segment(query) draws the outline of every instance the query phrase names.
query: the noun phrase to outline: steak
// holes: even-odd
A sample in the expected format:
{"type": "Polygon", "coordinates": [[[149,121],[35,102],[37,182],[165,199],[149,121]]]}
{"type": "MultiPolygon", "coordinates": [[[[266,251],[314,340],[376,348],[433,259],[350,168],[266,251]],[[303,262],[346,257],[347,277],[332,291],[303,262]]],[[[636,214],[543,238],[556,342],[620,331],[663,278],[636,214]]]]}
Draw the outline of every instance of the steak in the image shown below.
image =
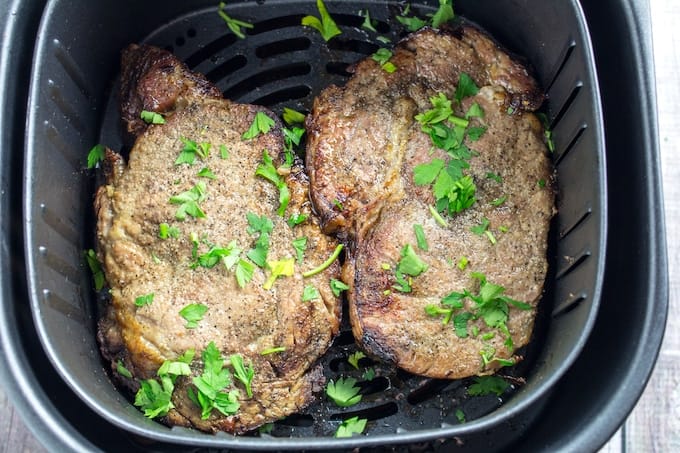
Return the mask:
{"type": "Polygon", "coordinates": [[[520,359],[515,351],[530,340],[536,311],[546,277],[548,233],[554,211],[553,174],[541,123],[531,111],[539,107],[544,97],[525,67],[504,51],[484,33],[468,24],[453,30],[422,29],[399,42],[389,60],[397,70],[389,72],[374,58],[363,59],[352,68],[353,74],[344,87],[330,86],[317,97],[307,121],[308,141],[306,159],[313,203],[321,218],[324,231],[334,234],[348,245],[342,278],[349,286],[350,321],[356,340],[366,351],[418,375],[450,379],[491,373],[520,359]],[[454,114],[463,119],[475,103],[483,113],[469,118],[469,127],[486,128],[477,140],[467,131],[463,144],[472,150],[462,170],[476,185],[475,203],[458,213],[434,208],[438,202],[432,184],[414,183],[414,170],[437,160],[450,163],[451,156],[436,145],[415,116],[433,109],[432,98],[444,94],[451,101],[465,73],[480,90],[453,103],[454,114]],[[415,259],[418,270],[403,271],[415,259]],[[423,228],[420,243],[415,228],[423,228]]]}
{"type": "Polygon", "coordinates": [[[302,273],[322,263],[336,250],[337,242],[322,233],[308,198],[309,182],[299,159],[286,166],[282,126],[272,113],[261,107],[231,102],[218,96],[219,90],[167,52],[152,47],[132,45],[123,54],[121,109],[129,131],[138,135],[126,163],[122,156],[108,149],[105,164],[107,180],[95,194],[98,252],[110,291],[110,300],[100,320],[98,336],[102,351],[119,383],[137,393],[136,404],[145,408],[144,400],[153,399],[149,387],[171,383],[171,402],[154,414],[152,402],[146,405],[147,415],[160,417],[166,424],[196,427],[201,430],[242,433],[300,411],[325,384],[317,359],[325,352],[339,328],[341,305],[329,286],[330,278],[339,278],[340,265],[336,262],[316,274],[303,279],[302,273]],[[252,138],[243,138],[259,112],[274,120],[271,128],[252,138]],[[237,379],[234,355],[242,357],[245,369],[252,365],[252,397],[243,381],[237,379]],[[138,122],[142,108],[166,114],[165,123],[148,126],[138,122]],[[281,181],[275,184],[255,173],[269,157],[281,181]],[[238,410],[224,413],[209,406],[235,396],[238,410]],[[207,373],[222,384],[203,393],[196,381],[207,373]],[[189,363],[190,373],[158,371],[165,362],[177,363],[189,363]],[[283,181],[291,196],[284,215],[278,215],[283,181]],[[302,223],[288,222],[290,217],[307,218],[302,223]],[[177,157],[193,155],[193,165],[177,157]],[[303,302],[303,293],[313,286],[312,293],[303,302]],[[219,357],[208,355],[214,344],[219,357]],[[202,410],[201,401],[208,401],[208,408],[202,410]],[[193,360],[185,354],[194,350],[193,360]]]}

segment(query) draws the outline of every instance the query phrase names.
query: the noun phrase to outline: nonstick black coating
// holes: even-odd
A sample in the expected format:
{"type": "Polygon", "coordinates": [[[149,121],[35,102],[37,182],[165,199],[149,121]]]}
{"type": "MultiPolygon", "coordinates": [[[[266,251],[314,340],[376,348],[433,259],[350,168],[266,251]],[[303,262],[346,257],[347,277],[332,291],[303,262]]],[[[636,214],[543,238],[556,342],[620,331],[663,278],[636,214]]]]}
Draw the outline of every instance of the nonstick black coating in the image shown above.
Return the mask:
{"type": "MultiPolygon", "coordinates": [[[[305,14],[317,14],[314,2],[270,1],[260,4],[248,2],[230,4],[230,14],[256,24],[243,42],[233,37],[218,17],[214,3],[165,2],[161,8],[156,5],[114,2],[48,2],[39,36],[32,83],[25,167],[25,228],[29,294],[38,334],[48,357],[63,379],[91,408],[127,432],[163,442],[208,446],[262,448],[319,448],[428,442],[441,438],[463,443],[463,449],[497,448],[522,435],[534,416],[523,414],[521,421],[510,419],[531,406],[538,412],[547,393],[578,355],[591,330],[597,311],[604,267],[606,236],[606,190],[603,133],[596,76],[585,25],[577,3],[560,1],[456,1],[456,10],[484,27],[512,51],[527,58],[550,97],[544,110],[550,119],[556,145],[555,160],[558,171],[559,199],[551,252],[552,271],[542,308],[541,329],[522,373],[527,379],[502,406],[497,398],[470,399],[465,396],[466,381],[446,382],[427,380],[385,368],[375,383],[366,383],[366,403],[355,409],[370,421],[366,436],[347,440],[330,439],[341,417],[322,402],[301,415],[277,423],[271,435],[255,437],[210,436],[186,429],[168,429],[143,417],[112,385],[99,356],[94,334],[97,311],[89,275],[82,263],[82,251],[92,243],[91,199],[94,188],[92,175],[83,169],[86,152],[96,142],[123,149],[114,95],[120,50],[130,42],[144,41],[171,49],[195,70],[203,72],[233,100],[267,104],[276,110],[286,106],[307,110],[314,95],[330,83],[343,83],[346,66],[377,49],[376,35],[360,29],[360,10],[369,9],[381,34],[396,40],[402,32],[393,19],[404,4],[385,2],[327,2],[327,6],[345,32],[342,38],[326,45],[315,32],[298,25],[305,14]],[[480,434],[492,428],[508,434],[487,439],[480,434]],[[454,410],[463,409],[469,421],[460,424],[454,410]]],[[[323,361],[329,378],[346,369],[344,359],[354,346],[345,332],[323,361]]],[[[434,9],[414,2],[411,8],[423,14],[434,9]]]]}

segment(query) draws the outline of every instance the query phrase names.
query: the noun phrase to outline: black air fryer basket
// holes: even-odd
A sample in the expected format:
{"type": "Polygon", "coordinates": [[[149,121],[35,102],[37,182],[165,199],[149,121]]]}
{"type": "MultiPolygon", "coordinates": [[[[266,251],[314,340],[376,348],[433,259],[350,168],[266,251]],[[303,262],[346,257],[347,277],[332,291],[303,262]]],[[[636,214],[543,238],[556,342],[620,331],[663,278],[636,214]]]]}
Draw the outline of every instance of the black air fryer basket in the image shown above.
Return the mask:
{"type": "MultiPolygon", "coordinates": [[[[324,3],[344,33],[326,44],[315,30],[299,25],[303,15],[319,15],[313,0],[275,0],[228,2],[229,15],[255,24],[242,41],[228,31],[213,1],[138,2],[57,0],[45,2],[16,2],[5,6],[22,15],[8,16],[2,63],[2,176],[3,274],[0,352],[7,354],[9,390],[23,389],[16,402],[29,405],[24,414],[43,441],[73,448],[161,450],[195,447],[235,449],[337,449],[394,446],[439,450],[486,451],[508,448],[598,447],[614,432],[641,393],[658,351],[666,315],[667,289],[653,94],[648,85],[651,75],[648,42],[637,37],[648,11],[625,1],[527,0],[455,0],[455,12],[482,26],[512,52],[526,58],[549,97],[543,109],[554,135],[559,212],[553,224],[550,251],[551,269],[532,344],[525,352],[527,359],[516,371],[522,378],[503,397],[467,398],[465,381],[428,380],[375,364],[379,377],[363,384],[364,402],[350,410],[338,410],[321,400],[302,413],[276,423],[271,433],[238,437],[164,426],[145,417],[112,383],[95,341],[98,306],[82,251],[93,246],[94,228],[92,207],[95,179],[85,168],[86,153],[96,142],[123,149],[116,95],[121,48],[132,42],[147,42],[171,50],[193,70],[206,74],[231,100],[267,105],[279,113],[284,106],[307,111],[315,95],[329,83],[342,84],[348,76],[347,66],[384,46],[376,38],[383,35],[396,42],[404,30],[395,19],[406,3],[383,1],[328,1],[324,3]],[[365,434],[348,439],[331,438],[341,420],[355,415],[370,419],[365,434]],[[377,23],[377,33],[361,29],[366,9],[377,23]],[[615,103],[620,93],[626,93],[626,107],[636,114],[628,116],[615,103]],[[456,409],[463,409],[468,421],[458,421],[456,409]],[[618,131],[629,133],[624,147],[618,131]],[[648,114],[640,125],[641,111],[648,114]]],[[[347,372],[344,358],[355,349],[350,331],[345,328],[322,361],[327,378],[347,372]]],[[[435,10],[436,1],[411,2],[411,10],[422,16],[435,10]]]]}

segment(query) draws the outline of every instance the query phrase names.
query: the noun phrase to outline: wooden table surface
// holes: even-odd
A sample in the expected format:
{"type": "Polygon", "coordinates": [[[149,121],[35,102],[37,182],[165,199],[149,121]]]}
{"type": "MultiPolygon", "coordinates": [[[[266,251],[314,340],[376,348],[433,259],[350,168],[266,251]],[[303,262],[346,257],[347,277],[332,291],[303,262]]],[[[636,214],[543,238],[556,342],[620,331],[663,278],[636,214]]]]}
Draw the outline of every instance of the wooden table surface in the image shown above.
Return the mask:
{"type": "MultiPolygon", "coordinates": [[[[673,0],[650,0],[652,19],[657,88],[659,127],[667,233],[670,292],[670,309],[664,342],[656,367],[645,392],[624,425],[600,452],[614,453],[621,452],[680,452],[680,125],[680,28],[680,10],[673,0]]],[[[29,452],[46,451],[26,427],[0,386],[0,453],[29,452]]]]}

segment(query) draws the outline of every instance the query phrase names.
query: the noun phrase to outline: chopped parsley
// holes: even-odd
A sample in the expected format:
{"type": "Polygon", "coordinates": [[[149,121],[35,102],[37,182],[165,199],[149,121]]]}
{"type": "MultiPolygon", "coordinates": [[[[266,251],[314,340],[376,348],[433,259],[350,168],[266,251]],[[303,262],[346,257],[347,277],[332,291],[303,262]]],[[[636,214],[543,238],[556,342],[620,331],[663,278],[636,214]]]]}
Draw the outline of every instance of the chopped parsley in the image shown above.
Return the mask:
{"type": "Polygon", "coordinates": [[[288,258],[281,260],[275,261],[271,261],[267,263],[269,268],[271,269],[271,273],[263,285],[263,289],[270,290],[277,278],[284,276],[292,276],[294,273],[294,266],[295,258],[288,258]]]}
{"type": "Polygon", "coordinates": [[[212,268],[221,261],[229,271],[238,262],[240,254],[242,251],[237,245],[235,240],[229,243],[226,247],[222,247],[213,245],[207,252],[196,256],[196,261],[192,263],[192,267],[200,266],[206,268],[212,268]]]}
{"type": "Polygon", "coordinates": [[[161,114],[154,112],[142,110],[140,116],[142,120],[149,124],[154,124],[156,125],[165,124],[165,118],[161,114]]]}
{"type": "Polygon", "coordinates": [[[400,252],[401,258],[397,265],[395,272],[395,277],[396,283],[392,287],[398,291],[407,293],[412,291],[411,280],[410,278],[406,278],[406,276],[415,277],[426,271],[429,266],[422,259],[418,257],[413,248],[410,244],[406,244],[400,252]]]}
{"type": "Polygon", "coordinates": [[[285,123],[292,126],[293,125],[304,124],[305,118],[304,114],[288,107],[284,107],[282,117],[285,123]]]}
{"type": "Polygon", "coordinates": [[[258,216],[251,212],[247,212],[247,219],[249,226],[247,230],[249,234],[255,234],[260,233],[255,243],[255,247],[251,249],[246,253],[247,257],[260,267],[265,269],[270,243],[270,234],[273,229],[273,222],[265,216],[258,216]]]}
{"type": "Polygon", "coordinates": [[[198,303],[193,303],[187,305],[179,311],[180,316],[186,320],[187,322],[185,326],[188,329],[193,329],[198,327],[198,321],[201,321],[208,309],[206,305],[198,303]]]}
{"type": "Polygon", "coordinates": [[[235,274],[239,287],[243,288],[246,284],[252,280],[253,274],[255,268],[253,264],[243,259],[239,259],[235,270],[235,274]]]}
{"type": "Polygon", "coordinates": [[[133,377],[130,371],[124,366],[123,362],[119,359],[116,364],[116,370],[118,374],[124,377],[129,379],[133,377]]]}
{"type": "Polygon", "coordinates": [[[459,423],[465,423],[466,421],[466,417],[464,412],[459,408],[455,410],[455,415],[459,423]]]}
{"type": "Polygon", "coordinates": [[[486,177],[488,179],[490,179],[498,183],[502,183],[502,177],[492,172],[487,172],[486,177]]]}
{"type": "Polygon", "coordinates": [[[184,164],[193,165],[196,157],[197,156],[204,160],[209,156],[211,144],[206,142],[199,143],[181,136],[180,140],[184,145],[184,147],[181,151],[175,162],[175,165],[179,165],[184,164]]]}
{"type": "Polygon", "coordinates": [[[359,362],[361,359],[366,357],[366,355],[361,351],[356,351],[348,357],[348,363],[358,370],[359,368],[359,362]]]}
{"type": "Polygon", "coordinates": [[[105,157],[106,147],[101,144],[97,144],[90,149],[88,153],[87,160],[87,168],[90,169],[97,167],[99,163],[103,161],[105,157]]]}
{"type": "Polygon", "coordinates": [[[458,261],[457,263],[457,267],[461,270],[465,270],[469,262],[468,258],[465,256],[461,256],[458,261]]]}
{"type": "Polygon", "coordinates": [[[537,116],[543,125],[545,142],[548,149],[552,154],[555,149],[555,145],[552,136],[552,132],[550,129],[550,121],[545,113],[536,113],[537,116]]]}
{"type": "Polygon", "coordinates": [[[372,31],[377,33],[377,30],[373,24],[375,22],[371,19],[370,14],[368,9],[364,10],[360,10],[358,15],[364,18],[364,20],[361,26],[361,27],[367,30],[372,31]]]}
{"type": "Polygon", "coordinates": [[[242,134],[242,140],[249,140],[254,138],[261,134],[267,134],[276,123],[275,120],[270,117],[265,113],[259,110],[255,115],[250,127],[247,131],[242,134]]]}
{"type": "Polygon", "coordinates": [[[489,230],[490,222],[485,216],[479,225],[474,226],[470,228],[470,231],[477,235],[485,235],[492,245],[495,245],[497,241],[493,232],[489,230]]]}
{"type": "Polygon", "coordinates": [[[135,305],[138,307],[142,307],[146,305],[151,305],[154,299],[155,294],[154,293],[150,293],[145,295],[140,296],[135,299],[135,305]]]}
{"type": "Polygon", "coordinates": [[[429,246],[427,242],[424,231],[423,226],[419,224],[414,224],[413,226],[418,248],[424,251],[429,251],[429,246]]]}
{"type": "Polygon", "coordinates": [[[306,236],[302,236],[304,237],[297,238],[292,241],[292,245],[296,252],[296,260],[298,264],[302,263],[304,257],[304,253],[306,249],[308,240],[306,236]]]}
{"type": "Polygon", "coordinates": [[[372,368],[367,368],[362,375],[362,379],[366,380],[367,381],[372,381],[374,378],[376,374],[375,371],[375,369],[371,367],[372,368]]]}
{"type": "Polygon", "coordinates": [[[96,253],[93,249],[89,249],[84,252],[85,259],[91,272],[93,277],[94,287],[96,291],[100,291],[104,287],[105,283],[105,276],[103,271],[102,266],[97,257],[96,253]]]}
{"type": "Polygon", "coordinates": [[[294,126],[290,128],[285,127],[282,129],[284,134],[284,146],[285,162],[284,167],[288,168],[292,166],[294,159],[295,154],[300,145],[303,136],[305,132],[305,128],[294,126]]]}
{"type": "Polygon", "coordinates": [[[491,394],[495,394],[496,396],[500,396],[511,386],[504,379],[498,376],[491,375],[489,376],[478,376],[474,378],[475,382],[468,387],[467,392],[469,396],[483,396],[491,394]]]}
{"type": "Polygon", "coordinates": [[[200,208],[199,204],[205,200],[207,192],[207,186],[205,182],[199,181],[194,187],[189,190],[174,196],[170,197],[169,201],[173,204],[178,204],[179,206],[175,214],[175,219],[182,221],[186,219],[187,215],[196,218],[205,218],[206,216],[205,212],[200,208]]]}
{"type": "Polygon", "coordinates": [[[291,214],[287,221],[288,226],[292,228],[306,221],[308,217],[308,215],[307,214],[303,214],[297,213],[299,214],[291,214]]]}
{"type": "Polygon", "coordinates": [[[190,362],[193,357],[193,350],[189,350],[176,361],[165,361],[161,366],[157,372],[160,382],[154,379],[141,380],[139,389],[135,396],[134,405],[139,407],[143,410],[145,417],[152,418],[163,416],[167,414],[169,410],[175,407],[171,400],[172,394],[174,390],[174,386],[177,376],[182,375],[190,375],[191,373],[186,360],[190,362]]]}
{"type": "Polygon", "coordinates": [[[361,434],[365,430],[367,419],[361,419],[357,416],[355,416],[343,421],[339,426],[335,434],[335,438],[340,438],[351,437],[355,434],[361,434]]]}
{"type": "Polygon", "coordinates": [[[392,73],[396,71],[397,67],[393,63],[389,61],[393,54],[391,51],[385,48],[380,48],[372,55],[372,59],[380,64],[381,68],[388,73],[392,73]]]}
{"type": "Polygon", "coordinates": [[[320,299],[320,294],[318,289],[312,285],[305,285],[303,289],[302,300],[304,302],[320,299]]]}
{"type": "Polygon", "coordinates": [[[232,415],[236,413],[240,406],[238,399],[240,392],[236,389],[225,391],[232,383],[231,374],[228,369],[224,367],[224,361],[214,342],[210,342],[203,352],[202,355],[204,366],[202,375],[193,378],[192,382],[196,388],[196,392],[191,386],[188,390],[188,396],[194,403],[202,409],[201,419],[208,419],[213,409],[216,409],[224,415],[232,415]]]}
{"type": "Polygon", "coordinates": [[[357,382],[355,378],[349,377],[345,378],[341,377],[335,382],[331,379],[326,387],[326,394],[338,407],[346,407],[354,405],[361,401],[362,395],[359,394],[360,388],[355,386],[356,382],[357,382]]]}
{"type": "Polygon", "coordinates": [[[224,2],[220,2],[218,8],[218,13],[220,17],[224,20],[228,27],[238,38],[243,39],[245,38],[245,33],[240,29],[245,28],[252,29],[254,26],[250,23],[235,19],[226,14],[224,10],[226,6],[224,2]]]}
{"type": "Polygon", "coordinates": [[[234,369],[234,377],[244,384],[248,398],[252,397],[252,380],[255,373],[254,369],[251,364],[247,367],[245,367],[242,356],[239,354],[234,354],[230,356],[230,361],[231,365],[234,369]]]}
{"type": "Polygon", "coordinates": [[[396,16],[396,19],[405,27],[407,31],[412,32],[416,31],[426,26],[428,22],[416,16],[407,16],[410,12],[410,4],[407,4],[403,11],[401,15],[396,16]]]}
{"type": "Polygon", "coordinates": [[[175,226],[171,226],[166,223],[161,223],[159,226],[159,230],[158,237],[162,239],[174,238],[178,238],[181,232],[179,228],[175,226]]]}
{"type": "Polygon", "coordinates": [[[438,28],[455,17],[452,5],[452,0],[439,0],[439,5],[438,9],[432,17],[431,19],[433,28],[438,28]]]}
{"type": "Polygon", "coordinates": [[[334,37],[342,33],[328,12],[324,3],[323,0],[317,0],[316,4],[320,15],[320,19],[314,16],[309,15],[302,18],[301,24],[305,26],[309,26],[319,31],[323,39],[327,42],[334,37]]]}
{"type": "Polygon", "coordinates": [[[332,278],[330,281],[330,286],[332,293],[336,296],[334,297],[339,297],[341,292],[350,289],[350,287],[342,281],[332,278]]]}
{"type": "MultiPolygon", "coordinates": [[[[463,98],[476,94],[478,89],[470,77],[462,72],[453,101],[449,99],[442,93],[429,98],[433,108],[415,116],[415,120],[421,124],[421,130],[429,136],[433,144],[447,153],[448,160],[436,158],[429,162],[417,165],[414,169],[414,184],[421,186],[431,184],[437,212],[452,215],[470,207],[475,201],[476,186],[471,176],[462,173],[469,167],[469,161],[474,154],[463,142],[469,131],[469,118],[483,116],[481,108],[475,103],[468,111],[465,119],[454,115],[453,106],[454,100],[458,105],[463,98]]],[[[484,132],[479,129],[475,129],[475,139],[479,139],[479,134],[484,132]]]]}
{"type": "MultiPolygon", "coordinates": [[[[435,317],[443,316],[443,324],[449,323],[452,318],[456,335],[461,338],[467,337],[470,333],[468,329],[468,321],[482,319],[487,326],[499,332],[505,336],[505,345],[511,353],[514,347],[507,325],[510,305],[521,310],[532,310],[532,305],[504,296],[505,288],[487,281],[485,275],[473,272],[471,276],[479,281],[479,289],[477,294],[465,289],[461,292],[453,292],[443,298],[438,306],[430,304],[425,307],[426,314],[435,317]],[[459,311],[464,309],[464,302],[467,298],[474,303],[471,311],[459,311]]],[[[513,360],[497,358],[495,349],[487,345],[480,353],[485,368],[491,361],[496,361],[503,366],[515,364],[513,360]]],[[[483,340],[487,340],[496,335],[492,330],[483,340]]],[[[477,332],[472,333],[476,336],[477,332]]]]}
{"type": "Polygon", "coordinates": [[[197,174],[197,176],[206,178],[211,179],[217,179],[216,175],[207,167],[203,167],[197,174]]]}
{"type": "Polygon", "coordinates": [[[257,167],[255,174],[262,177],[275,185],[279,192],[279,206],[276,213],[280,216],[283,216],[286,209],[290,201],[290,193],[285,181],[277,171],[274,165],[271,157],[265,149],[263,152],[263,161],[257,167]]]}

